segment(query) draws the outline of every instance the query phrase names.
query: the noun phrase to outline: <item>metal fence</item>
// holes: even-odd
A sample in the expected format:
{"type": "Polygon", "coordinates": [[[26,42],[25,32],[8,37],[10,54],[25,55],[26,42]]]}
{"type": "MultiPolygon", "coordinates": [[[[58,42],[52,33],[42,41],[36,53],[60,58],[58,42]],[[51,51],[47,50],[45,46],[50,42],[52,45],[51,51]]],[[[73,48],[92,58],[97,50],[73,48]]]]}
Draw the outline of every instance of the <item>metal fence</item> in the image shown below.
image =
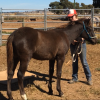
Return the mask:
{"type": "MultiPolygon", "coordinates": [[[[15,30],[19,28],[15,28],[9,27],[11,28],[5,27],[6,28],[2,27],[2,24],[7,23],[11,23],[9,24],[14,23],[14,24],[21,23],[23,27],[25,23],[29,23],[34,24],[34,23],[43,24],[43,27],[39,28],[34,28],[37,29],[41,29],[45,31],[46,31],[50,28],[55,28],[53,27],[48,27],[48,24],[51,23],[65,23],[68,21],[49,21],[46,19],[50,18],[54,18],[58,19],[65,18],[67,15],[67,13],[69,9],[45,9],[41,10],[35,9],[4,9],[0,8],[0,47],[2,44],[2,42],[8,40],[6,39],[2,39],[2,36],[5,35],[10,35],[5,33],[4,34],[3,30],[15,30]],[[43,21],[39,21],[37,22],[38,21],[30,22],[25,22],[24,20],[20,22],[8,21],[6,23],[5,18],[11,18],[15,17],[20,17],[31,18],[36,17],[34,18],[39,17],[41,17],[45,20],[43,21]],[[51,12],[54,11],[60,11],[59,10],[64,12],[61,14],[55,14],[51,12]],[[12,14],[14,13],[19,13],[17,14],[12,14]],[[23,13],[27,13],[28,14],[23,14],[23,13]],[[28,13],[31,12],[31,14],[28,13]],[[66,15],[65,13],[66,11],[66,15]],[[37,14],[34,14],[35,13],[37,14]],[[41,14],[38,14],[39,13],[41,14]]],[[[95,14],[94,11],[96,8],[91,8],[93,9],[76,9],[77,11],[82,10],[80,11],[84,11],[84,13],[85,14],[79,14],[78,12],[78,17],[90,17],[92,20],[91,19],[93,26],[93,28],[100,28],[100,26],[98,27],[94,27],[94,22],[97,23],[95,22],[100,22],[98,21],[94,21],[94,19],[93,21],[94,16],[100,16],[99,14],[95,14]],[[89,15],[88,13],[85,13],[85,11],[90,11],[89,15]]],[[[100,33],[96,33],[96,34],[100,34],[100,33]]]]}

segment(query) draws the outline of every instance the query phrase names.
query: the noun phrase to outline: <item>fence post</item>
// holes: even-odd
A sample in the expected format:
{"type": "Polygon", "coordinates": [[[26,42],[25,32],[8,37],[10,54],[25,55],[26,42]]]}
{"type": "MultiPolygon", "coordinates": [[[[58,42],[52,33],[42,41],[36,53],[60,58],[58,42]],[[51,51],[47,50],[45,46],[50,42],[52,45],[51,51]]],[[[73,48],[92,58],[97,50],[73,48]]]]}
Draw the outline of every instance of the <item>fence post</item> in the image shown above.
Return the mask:
{"type": "Polygon", "coordinates": [[[94,31],[94,24],[93,20],[94,14],[94,8],[95,7],[91,8],[91,20],[93,29],[94,31]]]}
{"type": "Polygon", "coordinates": [[[0,8],[0,46],[2,46],[2,8],[0,8]]]}
{"type": "Polygon", "coordinates": [[[22,18],[22,27],[24,27],[24,18],[22,18]]]}
{"type": "Polygon", "coordinates": [[[47,31],[47,9],[45,7],[44,12],[44,31],[47,31]]]}

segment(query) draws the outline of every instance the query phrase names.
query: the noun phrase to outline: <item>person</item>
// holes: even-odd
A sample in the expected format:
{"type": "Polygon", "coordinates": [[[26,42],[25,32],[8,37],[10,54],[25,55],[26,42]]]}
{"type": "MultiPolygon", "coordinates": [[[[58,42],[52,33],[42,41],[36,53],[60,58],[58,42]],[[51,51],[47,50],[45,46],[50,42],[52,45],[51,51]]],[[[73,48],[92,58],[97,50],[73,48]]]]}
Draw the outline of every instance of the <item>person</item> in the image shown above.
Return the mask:
{"type": "MultiPolygon", "coordinates": [[[[92,85],[93,84],[92,81],[91,75],[92,76],[90,71],[89,66],[87,62],[86,55],[86,43],[84,39],[85,38],[82,38],[82,42],[79,48],[81,48],[82,51],[81,52],[79,55],[81,62],[84,70],[85,76],[86,74],[87,83],[88,85],[92,85]]],[[[73,72],[72,73],[72,79],[68,82],[71,84],[77,82],[78,82],[78,55],[76,58],[76,61],[72,63],[73,72]]],[[[70,21],[77,21],[78,20],[77,13],[75,9],[69,9],[69,12],[67,16],[68,17],[70,21]]],[[[73,43],[72,42],[70,46],[71,56],[72,56],[74,52],[76,45],[76,43],[79,41],[74,40],[73,43]]]]}

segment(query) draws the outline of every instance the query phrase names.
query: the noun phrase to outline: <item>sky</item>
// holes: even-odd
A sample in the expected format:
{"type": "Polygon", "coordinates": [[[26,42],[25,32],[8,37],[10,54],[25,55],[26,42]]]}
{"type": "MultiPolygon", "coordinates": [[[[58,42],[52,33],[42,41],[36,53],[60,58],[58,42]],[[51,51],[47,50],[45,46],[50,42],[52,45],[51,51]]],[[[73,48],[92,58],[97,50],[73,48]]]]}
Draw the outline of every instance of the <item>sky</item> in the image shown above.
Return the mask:
{"type": "MultiPolygon", "coordinates": [[[[52,2],[58,1],[58,2],[61,0],[0,0],[0,8],[5,9],[40,9],[49,8],[49,4],[52,2]]],[[[75,2],[77,2],[81,4],[82,3],[86,4],[84,5],[93,4],[93,0],[75,0],[75,2]]],[[[74,2],[74,0],[70,0],[68,1],[74,2]]]]}

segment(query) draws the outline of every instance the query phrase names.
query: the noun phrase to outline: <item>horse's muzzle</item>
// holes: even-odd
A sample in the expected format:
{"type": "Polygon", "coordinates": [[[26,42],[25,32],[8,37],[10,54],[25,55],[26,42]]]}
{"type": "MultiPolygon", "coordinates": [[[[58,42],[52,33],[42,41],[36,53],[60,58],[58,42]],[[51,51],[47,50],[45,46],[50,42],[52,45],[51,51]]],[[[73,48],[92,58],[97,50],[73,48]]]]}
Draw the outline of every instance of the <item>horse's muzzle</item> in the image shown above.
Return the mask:
{"type": "Polygon", "coordinates": [[[94,39],[91,39],[93,45],[97,43],[98,39],[97,41],[97,38],[92,38],[94,39]]]}

